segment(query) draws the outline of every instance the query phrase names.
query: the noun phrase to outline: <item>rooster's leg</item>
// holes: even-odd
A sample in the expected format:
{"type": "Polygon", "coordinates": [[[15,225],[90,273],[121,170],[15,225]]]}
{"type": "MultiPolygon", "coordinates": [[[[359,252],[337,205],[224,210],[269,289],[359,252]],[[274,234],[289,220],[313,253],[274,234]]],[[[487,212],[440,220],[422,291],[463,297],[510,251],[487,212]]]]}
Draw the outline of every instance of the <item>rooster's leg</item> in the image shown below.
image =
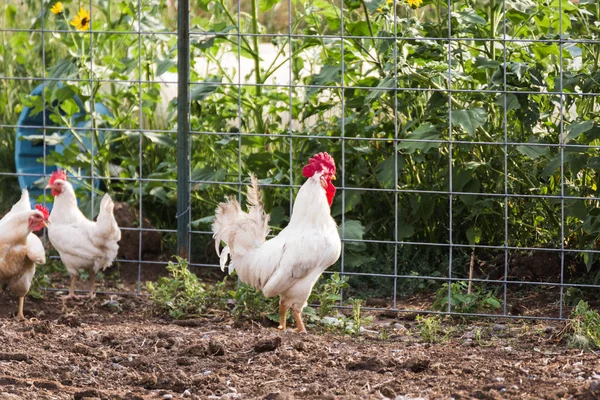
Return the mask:
{"type": "Polygon", "coordinates": [[[21,321],[25,320],[24,314],[23,313],[24,297],[19,297],[19,302],[18,313],[16,318],[21,321]]]}
{"type": "Polygon", "coordinates": [[[280,324],[278,328],[280,330],[284,330],[286,329],[286,325],[287,313],[288,308],[280,299],[279,312],[280,320],[280,324]]]}
{"type": "Polygon", "coordinates": [[[93,299],[95,296],[95,280],[96,278],[95,271],[92,270],[90,273],[90,284],[89,295],[90,299],[93,299]]]}
{"type": "Polygon", "coordinates": [[[306,329],[303,323],[302,319],[301,312],[296,310],[297,309],[292,308],[292,312],[296,322],[297,328],[297,332],[302,333],[306,333],[306,329]]]}

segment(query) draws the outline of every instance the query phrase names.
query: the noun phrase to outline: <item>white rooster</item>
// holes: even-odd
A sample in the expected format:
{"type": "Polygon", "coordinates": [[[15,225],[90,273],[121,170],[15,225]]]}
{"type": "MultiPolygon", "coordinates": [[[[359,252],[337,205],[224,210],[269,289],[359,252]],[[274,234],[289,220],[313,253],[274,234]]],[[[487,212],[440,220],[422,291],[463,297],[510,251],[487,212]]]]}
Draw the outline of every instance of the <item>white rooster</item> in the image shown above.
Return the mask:
{"type": "Polygon", "coordinates": [[[212,229],[222,270],[230,257],[229,274],[235,269],[241,281],[261,290],[266,297],[280,295],[280,322],[279,329],[285,330],[287,310],[291,308],[297,325],[297,332],[307,332],[300,316],[314,285],[324,270],[336,262],[341,253],[341,243],[336,224],[330,213],[330,209],[336,189],[330,181],[335,178],[336,167],[333,159],[328,153],[320,153],[315,155],[303,169],[303,175],[308,178],[298,192],[289,224],[274,238],[267,240],[269,217],[264,211],[256,177],[251,175],[252,184],[248,189],[248,213],[243,212],[236,199],[232,198],[218,205],[212,229]],[[227,245],[219,252],[221,240],[227,245]]]}
{"type": "Polygon", "coordinates": [[[18,320],[24,320],[23,307],[25,296],[28,292],[35,273],[36,264],[44,264],[46,260],[44,248],[39,238],[31,232],[40,230],[47,226],[49,214],[47,208],[36,204],[36,210],[31,209],[29,195],[27,190],[23,190],[21,198],[0,221],[0,283],[5,282],[12,293],[19,297],[19,303],[17,316],[18,320]]]}
{"type": "Polygon", "coordinates": [[[71,299],[76,297],[74,293],[76,279],[80,269],[87,271],[90,277],[90,284],[89,295],[91,299],[95,296],[94,292],[96,273],[105,269],[110,266],[117,255],[121,233],[113,214],[114,204],[109,195],[105,194],[101,201],[99,214],[96,222],[88,220],[78,208],[77,201],[73,187],[67,180],[67,175],[62,169],[53,173],[47,186],[54,197],[54,203],[50,217],[52,222],[48,230],[50,242],[58,252],[62,261],[71,277],[71,285],[67,299],[71,299]]]}

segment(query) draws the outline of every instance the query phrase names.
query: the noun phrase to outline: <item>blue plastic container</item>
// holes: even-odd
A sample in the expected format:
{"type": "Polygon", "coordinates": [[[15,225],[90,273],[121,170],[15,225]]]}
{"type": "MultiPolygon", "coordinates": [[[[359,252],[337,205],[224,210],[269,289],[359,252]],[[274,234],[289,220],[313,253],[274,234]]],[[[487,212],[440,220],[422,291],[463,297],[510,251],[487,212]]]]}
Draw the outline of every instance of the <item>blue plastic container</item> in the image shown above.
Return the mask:
{"type": "MultiPolygon", "coordinates": [[[[20,174],[32,174],[30,175],[19,175],[18,179],[21,190],[28,188],[33,208],[36,198],[43,194],[43,188],[35,187],[34,183],[45,175],[43,163],[37,160],[44,158],[44,145],[42,141],[36,142],[21,139],[26,136],[44,134],[40,126],[53,127],[57,125],[49,118],[50,112],[46,112],[45,122],[43,111],[33,115],[31,107],[23,107],[17,123],[18,127],[16,132],[15,157],[16,171],[20,174]]],[[[82,127],[90,121],[81,120],[87,113],[80,98],[75,94],[74,100],[81,111],[73,116],[74,127],[82,127]]],[[[63,154],[64,150],[74,139],[73,135],[65,132],[66,136],[62,143],[55,146],[45,145],[46,155],[53,151],[63,154]]],[[[112,117],[112,114],[104,104],[97,102],[95,106],[95,112],[112,117]]],[[[31,92],[31,96],[41,96],[46,84],[41,84],[31,92]]],[[[54,166],[47,166],[45,171],[49,174],[59,168],[54,166]]],[[[84,136],[83,141],[88,149],[91,145],[89,137],[84,136]]],[[[75,187],[79,186],[76,181],[71,181],[75,187]]],[[[102,139],[103,135],[101,131],[98,136],[102,139]]],[[[50,209],[53,203],[48,203],[50,209]]],[[[63,86],[59,82],[58,87],[63,86]]]]}

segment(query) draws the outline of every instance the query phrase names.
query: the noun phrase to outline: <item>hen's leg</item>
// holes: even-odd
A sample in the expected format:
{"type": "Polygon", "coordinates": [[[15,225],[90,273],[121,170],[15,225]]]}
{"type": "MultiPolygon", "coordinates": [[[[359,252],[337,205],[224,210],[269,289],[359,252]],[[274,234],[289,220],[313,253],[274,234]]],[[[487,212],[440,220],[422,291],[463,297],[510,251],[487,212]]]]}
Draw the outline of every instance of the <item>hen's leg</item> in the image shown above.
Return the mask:
{"type": "Polygon", "coordinates": [[[95,283],[96,275],[94,271],[90,271],[90,284],[89,295],[90,299],[93,299],[95,296],[95,283]]]}
{"type": "Polygon", "coordinates": [[[295,306],[292,306],[292,312],[296,322],[297,326],[297,332],[302,333],[306,333],[306,329],[304,325],[302,320],[301,311],[297,310],[295,306]]]}
{"type": "Polygon", "coordinates": [[[76,299],[77,297],[75,294],[75,287],[76,277],[75,275],[71,275],[71,282],[70,286],[69,293],[67,296],[63,296],[64,301],[65,300],[76,299]]]}
{"type": "Polygon", "coordinates": [[[25,320],[24,314],[23,314],[24,296],[23,297],[19,297],[19,302],[18,313],[16,318],[21,321],[25,320]]]}
{"type": "Polygon", "coordinates": [[[286,325],[287,313],[288,308],[284,303],[282,299],[280,298],[279,312],[280,320],[280,324],[278,328],[280,330],[284,330],[286,329],[286,325]]]}

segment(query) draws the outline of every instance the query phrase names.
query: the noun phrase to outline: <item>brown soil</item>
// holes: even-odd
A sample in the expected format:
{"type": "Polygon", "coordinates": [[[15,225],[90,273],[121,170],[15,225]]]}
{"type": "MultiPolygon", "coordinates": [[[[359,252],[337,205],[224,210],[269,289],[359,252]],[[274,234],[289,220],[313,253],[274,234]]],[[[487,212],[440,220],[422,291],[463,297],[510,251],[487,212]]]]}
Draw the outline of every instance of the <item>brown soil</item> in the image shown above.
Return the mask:
{"type": "Polygon", "coordinates": [[[56,293],[48,292],[44,301],[26,300],[26,322],[15,322],[16,301],[8,293],[0,294],[0,399],[148,399],[165,398],[224,399],[380,399],[384,398],[467,399],[595,399],[600,397],[600,360],[596,354],[570,349],[558,338],[565,324],[534,321],[445,320],[443,334],[450,335],[443,343],[429,344],[422,340],[414,315],[383,313],[375,316],[373,327],[358,337],[329,333],[310,326],[308,334],[297,334],[291,328],[284,332],[255,323],[238,324],[226,313],[217,313],[200,319],[175,321],[151,313],[148,297],[99,295],[96,299],[63,303],[56,293]]]}

